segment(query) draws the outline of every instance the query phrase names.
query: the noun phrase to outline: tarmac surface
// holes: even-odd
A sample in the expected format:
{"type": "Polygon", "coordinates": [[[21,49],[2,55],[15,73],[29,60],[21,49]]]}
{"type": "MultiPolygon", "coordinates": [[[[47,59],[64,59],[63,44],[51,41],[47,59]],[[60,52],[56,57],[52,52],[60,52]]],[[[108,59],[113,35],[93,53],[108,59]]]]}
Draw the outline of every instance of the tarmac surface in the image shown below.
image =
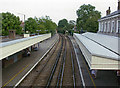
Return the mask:
{"type": "Polygon", "coordinates": [[[97,78],[95,79],[91,74],[90,68],[89,67],[83,55],[82,54],[82,53],[73,37],[70,37],[71,40],[73,44],[74,48],[76,51],[76,52],[80,66],[82,72],[83,80],[85,84],[86,87],[90,87],[94,88],[101,87],[108,87],[115,88],[113,87],[118,88],[120,87],[120,85],[118,85],[118,79],[117,81],[116,71],[112,71],[106,70],[102,71],[104,70],[99,70],[97,73],[97,78]]]}
{"type": "Polygon", "coordinates": [[[58,35],[57,34],[55,35],[51,38],[44,41],[39,44],[39,50],[37,51],[32,51],[30,56],[29,57],[25,57],[21,59],[17,62],[13,64],[6,68],[3,68],[2,71],[2,86],[14,86],[25,74],[26,73],[27,73],[30,68],[41,58],[52,45],[58,38],[58,35]]]}

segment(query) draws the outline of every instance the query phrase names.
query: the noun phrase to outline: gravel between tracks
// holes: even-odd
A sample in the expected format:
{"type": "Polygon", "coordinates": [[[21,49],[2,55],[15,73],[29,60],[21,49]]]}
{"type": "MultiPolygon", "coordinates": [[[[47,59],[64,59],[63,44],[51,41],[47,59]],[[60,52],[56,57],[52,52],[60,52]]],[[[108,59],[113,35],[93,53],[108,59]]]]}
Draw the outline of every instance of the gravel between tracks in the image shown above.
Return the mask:
{"type": "Polygon", "coordinates": [[[73,87],[75,85],[75,86],[79,86],[83,85],[81,83],[80,74],[79,76],[79,71],[77,63],[75,56],[75,55],[72,44],[68,37],[61,35],[62,37],[60,37],[59,41],[54,47],[38,65],[31,72],[22,82],[19,86],[19,87],[23,86],[32,87],[38,86],[41,87],[45,87],[47,83],[50,76],[51,70],[53,66],[56,61],[56,58],[60,50],[62,50],[59,57],[58,63],[53,76],[51,81],[50,86],[56,86],[58,79],[58,74],[59,76],[61,66],[63,66],[63,57],[65,56],[65,64],[64,71],[63,75],[62,86],[69,87],[73,87]],[[63,47],[61,47],[62,43],[62,38],[63,36],[63,47]],[[66,56],[65,54],[64,56],[65,52],[65,48],[66,50],[66,56]],[[72,56],[72,60],[71,58],[72,56]],[[73,60],[73,64],[72,62],[73,60]],[[74,67],[74,71],[73,69],[74,67]],[[75,76],[75,80],[74,78],[75,76]],[[75,84],[74,83],[75,81],[75,84]]]}

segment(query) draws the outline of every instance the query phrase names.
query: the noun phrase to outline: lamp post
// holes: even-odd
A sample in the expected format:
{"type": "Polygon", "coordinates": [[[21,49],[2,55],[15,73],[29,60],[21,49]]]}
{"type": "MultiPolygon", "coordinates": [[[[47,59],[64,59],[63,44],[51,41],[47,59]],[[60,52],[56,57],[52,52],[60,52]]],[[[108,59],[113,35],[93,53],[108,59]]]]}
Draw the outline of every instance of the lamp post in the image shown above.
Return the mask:
{"type": "Polygon", "coordinates": [[[26,33],[25,28],[25,14],[19,13],[17,13],[23,15],[24,17],[24,27],[23,30],[24,28],[24,33],[26,33]]]}

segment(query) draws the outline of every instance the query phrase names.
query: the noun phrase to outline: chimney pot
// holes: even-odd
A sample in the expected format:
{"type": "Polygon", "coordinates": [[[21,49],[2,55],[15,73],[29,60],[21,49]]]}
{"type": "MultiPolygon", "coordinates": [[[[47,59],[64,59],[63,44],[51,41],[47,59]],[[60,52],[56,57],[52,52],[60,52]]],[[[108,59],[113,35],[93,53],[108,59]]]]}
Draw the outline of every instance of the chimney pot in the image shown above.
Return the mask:
{"type": "Polygon", "coordinates": [[[110,6],[109,8],[106,12],[106,15],[109,15],[111,13],[110,6]]]}
{"type": "Polygon", "coordinates": [[[9,38],[11,39],[15,39],[16,35],[16,31],[14,30],[9,30],[9,38]]]}

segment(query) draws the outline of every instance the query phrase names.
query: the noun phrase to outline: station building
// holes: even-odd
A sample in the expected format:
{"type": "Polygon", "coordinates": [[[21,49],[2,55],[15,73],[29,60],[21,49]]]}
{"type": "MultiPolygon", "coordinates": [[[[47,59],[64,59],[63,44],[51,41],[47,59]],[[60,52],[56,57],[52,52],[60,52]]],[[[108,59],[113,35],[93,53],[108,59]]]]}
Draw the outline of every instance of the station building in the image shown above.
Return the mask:
{"type": "Polygon", "coordinates": [[[99,22],[99,28],[98,33],[106,34],[109,35],[116,36],[120,37],[120,0],[118,0],[118,6],[117,11],[111,13],[110,6],[109,8],[106,12],[106,16],[105,16],[98,20],[99,22]]]}
{"type": "MultiPolygon", "coordinates": [[[[116,12],[111,13],[110,6],[106,12],[106,16],[105,16],[98,20],[99,24],[99,28],[98,33],[94,33],[88,32],[81,34],[74,33],[73,36],[75,39],[80,48],[83,55],[92,73],[93,70],[94,72],[98,70],[112,70],[117,72],[115,73],[120,73],[120,50],[119,46],[120,42],[120,11],[120,0],[118,0],[118,7],[116,12]]],[[[96,73],[97,75],[97,72],[96,73]]]]}

